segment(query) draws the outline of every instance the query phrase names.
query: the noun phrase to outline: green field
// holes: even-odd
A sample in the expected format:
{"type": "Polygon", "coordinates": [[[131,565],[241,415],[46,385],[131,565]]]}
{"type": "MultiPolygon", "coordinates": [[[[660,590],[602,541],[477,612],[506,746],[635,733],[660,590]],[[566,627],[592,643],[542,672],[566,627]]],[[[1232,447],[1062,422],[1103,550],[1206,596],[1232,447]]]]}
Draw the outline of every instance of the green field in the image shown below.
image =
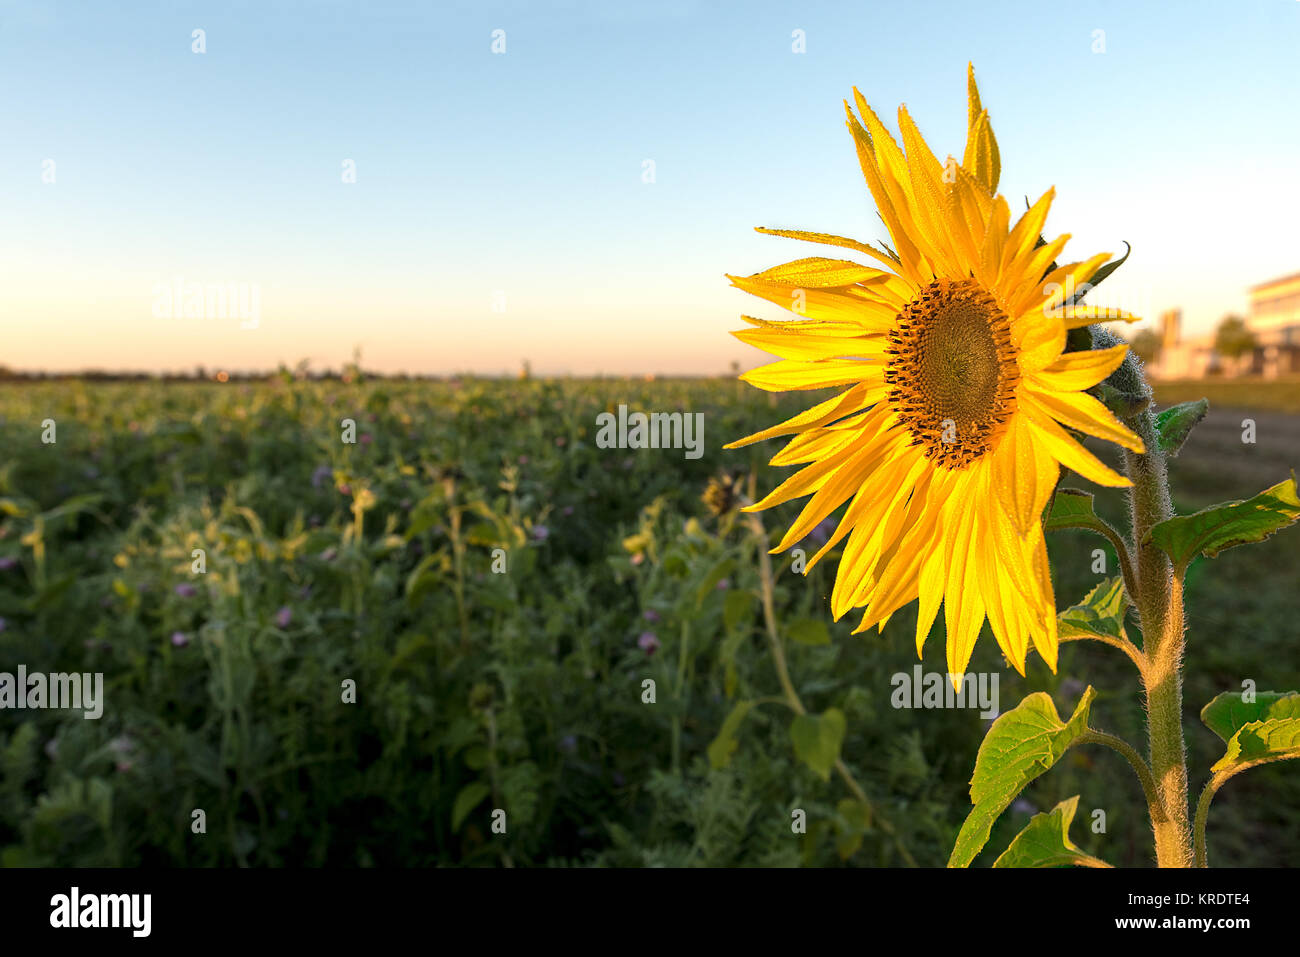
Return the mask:
{"type": "MultiPolygon", "coordinates": [[[[826,608],[835,562],[795,575],[788,555],[774,556],[773,620],[792,685],[810,713],[843,712],[845,773],[820,774],[797,756],[761,599],[760,539],[736,514],[714,515],[700,496],[723,470],[768,491],[788,472],[765,465],[777,442],[725,453],[720,446],[807,406],[807,394],[774,400],[734,381],[304,382],[287,378],[252,384],[17,382],[0,387],[0,670],[103,672],[106,704],[99,721],[57,710],[0,710],[0,864],[23,865],[944,865],[969,804],[966,787],[986,724],[975,710],[894,709],[891,677],[915,665],[913,606],[896,615],[881,634],[851,637],[854,615],[833,624],[826,608]],[[596,448],[596,415],[617,408],[704,413],[704,453],[596,448]],[[709,751],[738,702],[754,702],[734,731],[709,751]],[[791,833],[794,810],[807,812],[807,834],[791,833]],[[343,419],[355,422],[356,443],[342,442],[343,419]],[[43,421],[54,420],[56,442],[42,442],[43,421]],[[496,808],[505,811],[506,833],[492,832],[496,808]],[[193,833],[194,810],[204,811],[206,833],[193,833]]],[[[1300,688],[1298,531],[1194,565],[1189,577],[1185,710],[1193,795],[1223,748],[1195,718],[1204,701],[1251,678],[1261,690],[1300,688]]],[[[1253,494],[1285,478],[1300,456],[1295,386],[1236,388],[1216,408],[1224,382],[1203,390],[1216,406],[1171,466],[1180,510],[1253,494]],[[1256,443],[1241,443],[1242,419],[1255,419],[1256,443]]],[[[1001,818],[979,863],[991,862],[1033,813],[1080,793],[1075,843],[1118,867],[1153,864],[1148,821],[1137,778],[1113,752],[1077,748],[1001,818]],[[1105,811],[1105,833],[1091,832],[1094,810],[1105,811]]],[[[1217,798],[1208,833],[1211,865],[1293,865],[1300,859],[1300,770],[1281,764],[1235,778],[1217,798]]],[[[1066,713],[1089,683],[1099,690],[1093,722],[1145,748],[1137,678],[1126,658],[1103,645],[1065,644],[1056,676],[1032,655],[1026,680],[1005,667],[987,631],[970,667],[1000,674],[1003,711],[1031,690],[1047,690],[1066,713]]],[[[1092,553],[1103,541],[1073,531],[1049,536],[1059,607],[1074,603],[1097,582],[1092,553]]],[[[942,615],[922,662],[926,671],[945,672],[942,615]]],[[[798,502],[761,516],[771,535],[797,514],[798,502]]],[[[1122,520],[1117,493],[1098,492],[1104,514],[1122,520]]],[[[1188,397],[1162,387],[1162,402],[1188,397]]]]}

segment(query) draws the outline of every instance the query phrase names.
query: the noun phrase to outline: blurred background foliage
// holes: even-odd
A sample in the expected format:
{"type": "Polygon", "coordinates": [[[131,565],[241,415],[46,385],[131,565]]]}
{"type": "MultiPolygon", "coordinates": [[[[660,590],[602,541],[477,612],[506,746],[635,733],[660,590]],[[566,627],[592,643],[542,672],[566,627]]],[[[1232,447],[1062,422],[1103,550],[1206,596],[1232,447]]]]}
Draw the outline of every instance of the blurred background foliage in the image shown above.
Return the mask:
{"type": "MultiPolygon", "coordinates": [[[[819,395],[767,396],[731,380],[617,380],[301,381],[287,375],[262,383],[195,384],[51,382],[0,387],[0,671],[103,672],[106,702],[100,721],[73,711],[0,710],[0,862],[7,866],[943,865],[969,806],[967,783],[987,724],[975,710],[898,710],[891,705],[892,675],[913,670],[914,606],[893,617],[881,635],[850,636],[855,616],[831,623],[827,608],[836,555],[803,577],[774,555],[773,614],[792,685],[811,716],[843,715],[842,773],[828,773],[797,753],[764,615],[757,534],[708,483],[723,476],[768,491],[787,471],[766,466],[777,442],[725,453],[720,446],[807,407],[819,395]],[[596,415],[618,408],[705,413],[705,455],[596,448],[596,415]],[[57,443],[41,443],[41,421],[55,419],[57,443]],[[506,834],[492,833],[492,809],[506,810],[506,834]],[[718,739],[738,701],[754,704],[718,739]],[[342,419],[356,422],[356,444],[341,442],[342,419]],[[206,834],[191,832],[193,809],[206,812],[206,834]],[[791,829],[797,809],[806,812],[806,834],[791,829]],[[343,702],[343,681],[355,681],[355,703],[343,702]]],[[[1300,688],[1295,577],[1300,535],[1283,535],[1193,566],[1188,585],[1189,646],[1185,700],[1193,795],[1222,749],[1195,717],[1208,699],[1251,678],[1261,690],[1300,688]]],[[[1140,789],[1128,766],[1108,751],[1082,747],[1029,788],[998,824],[979,864],[990,863],[1034,812],[1082,794],[1073,840],[1116,866],[1151,866],[1150,833],[1140,789]],[[1105,811],[1105,833],[1089,830],[1096,808],[1105,811]]],[[[1300,443],[1300,418],[1265,396],[1257,414],[1215,408],[1172,466],[1179,510],[1252,495],[1286,477],[1300,443]],[[1241,444],[1241,416],[1257,417],[1257,445],[1241,444]]],[[[971,667],[999,673],[1003,711],[1034,690],[1048,691],[1067,714],[1089,682],[1099,690],[1093,723],[1146,749],[1138,684],[1129,661],[1103,645],[1066,644],[1055,676],[1033,655],[1025,679],[1009,670],[986,632],[971,667]]],[[[1300,775],[1281,765],[1235,779],[1217,798],[1208,836],[1212,865],[1291,865],[1300,860],[1300,775]]],[[[1059,608],[1073,604],[1102,577],[1092,570],[1101,539],[1073,531],[1049,536],[1059,608]]],[[[942,615],[925,649],[924,670],[945,671],[942,615]]],[[[761,516],[773,544],[801,502],[761,516]]],[[[1105,517],[1124,520],[1120,496],[1096,489],[1105,517]]],[[[811,557],[829,529],[818,528],[804,546],[811,557]]]]}

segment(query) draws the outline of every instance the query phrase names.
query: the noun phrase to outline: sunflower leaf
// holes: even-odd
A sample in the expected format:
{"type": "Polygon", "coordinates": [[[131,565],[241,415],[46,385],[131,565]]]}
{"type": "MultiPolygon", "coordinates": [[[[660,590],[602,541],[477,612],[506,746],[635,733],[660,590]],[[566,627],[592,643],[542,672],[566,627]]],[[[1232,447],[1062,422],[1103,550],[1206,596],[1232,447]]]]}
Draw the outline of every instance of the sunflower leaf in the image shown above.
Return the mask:
{"type": "Polygon", "coordinates": [[[1092,589],[1082,602],[1071,607],[1058,616],[1058,629],[1061,637],[1098,635],[1116,638],[1124,637],[1123,623],[1129,602],[1121,577],[1114,577],[1100,583],[1092,589]]]}
{"type": "Polygon", "coordinates": [[[1071,866],[1109,866],[1084,853],[1070,840],[1068,832],[1076,812],[1079,799],[1077,795],[1058,804],[1049,812],[1035,815],[1028,824],[1013,840],[1005,852],[993,862],[994,868],[1041,868],[1071,866]]]}
{"type": "Polygon", "coordinates": [[[1226,771],[1233,773],[1261,764],[1284,760],[1300,758],[1300,717],[1269,719],[1249,722],[1240,727],[1228,742],[1224,756],[1210,768],[1216,774],[1226,771]]]}
{"type": "Polygon", "coordinates": [[[1222,503],[1188,516],[1178,516],[1155,525],[1144,537],[1142,544],[1154,543],[1169,555],[1178,568],[1184,569],[1197,554],[1212,558],[1231,546],[1262,541],[1280,529],[1300,520],[1300,503],[1294,473],[1291,478],[1268,489],[1249,500],[1222,503]]]}
{"type": "Polygon", "coordinates": [[[973,808],[960,831],[948,863],[949,867],[967,867],[987,842],[994,822],[1027,785],[1057,763],[1065,752],[1089,730],[1087,724],[1090,706],[1097,693],[1090,685],[1085,691],[1069,721],[1062,721],[1050,696],[1042,692],[1029,695],[1018,706],[995,720],[979,749],[970,789],[973,808]]]}
{"type": "Polygon", "coordinates": [[[1202,399],[1177,404],[1162,411],[1156,416],[1156,427],[1158,434],[1158,442],[1161,452],[1170,457],[1176,457],[1191,431],[1207,414],[1209,407],[1208,400],[1202,399]]]}
{"type": "Polygon", "coordinates": [[[1300,692],[1255,692],[1249,702],[1241,692],[1225,692],[1212,699],[1202,710],[1200,716],[1203,723],[1226,743],[1245,725],[1252,722],[1270,719],[1300,718],[1300,692]]]}
{"type": "Polygon", "coordinates": [[[1118,533],[1103,519],[1095,513],[1092,493],[1072,488],[1058,488],[1050,504],[1050,511],[1044,523],[1044,531],[1056,531],[1075,528],[1089,530],[1108,538],[1118,537],[1118,533]]]}
{"type": "Polygon", "coordinates": [[[846,720],[842,711],[832,707],[819,716],[806,714],[797,715],[791,726],[790,733],[797,757],[804,762],[824,780],[829,780],[830,772],[839,756],[846,728],[846,720]]]}
{"type": "Polygon", "coordinates": [[[1093,506],[1094,497],[1092,493],[1070,488],[1057,489],[1045,530],[1052,530],[1081,527],[1081,523],[1101,522],[1100,517],[1096,515],[1093,506]]]}
{"type": "Polygon", "coordinates": [[[1136,395],[1121,390],[1109,382],[1104,381],[1090,391],[1113,413],[1123,421],[1130,421],[1149,406],[1152,401],[1150,395],[1136,395]]]}
{"type": "Polygon", "coordinates": [[[818,646],[831,644],[831,639],[825,622],[815,619],[808,618],[798,620],[790,624],[787,629],[792,640],[800,644],[818,646]]]}

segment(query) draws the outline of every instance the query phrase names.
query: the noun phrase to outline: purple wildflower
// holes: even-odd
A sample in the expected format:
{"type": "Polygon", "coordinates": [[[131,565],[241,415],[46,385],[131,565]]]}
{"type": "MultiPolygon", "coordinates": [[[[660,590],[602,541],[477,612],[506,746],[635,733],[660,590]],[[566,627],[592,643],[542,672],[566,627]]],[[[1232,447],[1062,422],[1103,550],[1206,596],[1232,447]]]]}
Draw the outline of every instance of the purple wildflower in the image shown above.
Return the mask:
{"type": "Polygon", "coordinates": [[[171,636],[171,642],[174,647],[179,648],[186,647],[189,643],[189,638],[184,632],[176,631],[171,636]]]}
{"type": "Polygon", "coordinates": [[[656,635],[653,632],[647,631],[641,634],[637,641],[638,647],[642,649],[647,656],[651,656],[660,648],[660,643],[656,635]]]}
{"type": "Polygon", "coordinates": [[[191,598],[197,595],[198,591],[196,587],[190,583],[179,583],[174,588],[175,595],[185,598],[191,598]]]}
{"type": "Polygon", "coordinates": [[[292,610],[287,606],[282,606],[277,612],[275,616],[275,622],[279,628],[284,629],[288,627],[292,619],[292,610]]]}

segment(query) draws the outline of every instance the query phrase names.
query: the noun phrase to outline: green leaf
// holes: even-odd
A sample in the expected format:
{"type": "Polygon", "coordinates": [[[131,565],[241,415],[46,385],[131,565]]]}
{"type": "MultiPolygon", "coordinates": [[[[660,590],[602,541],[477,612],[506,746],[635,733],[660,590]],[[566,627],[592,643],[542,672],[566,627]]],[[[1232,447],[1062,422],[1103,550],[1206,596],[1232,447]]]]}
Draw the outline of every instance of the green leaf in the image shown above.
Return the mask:
{"type": "Polygon", "coordinates": [[[1156,426],[1160,451],[1170,457],[1176,457],[1191,431],[1208,414],[1209,402],[1203,398],[1198,400],[1180,403],[1162,411],[1156,416],[1156,426]]]}
{"type": "Polygon", "coordinates": [[[465,786],[458,794],[453,804],[451,819],[451,826],[453,831],[458,831],[461,824],[470,812],[482,802],[490,793],[490,786],[480,781],[475,781],[465,786]]]}
{"type": "Polygon", "coordinates": [[[696,602],[697,606],[703,603],[704,599],[713,591],[719,582],[734,570],[736,563],[734,558],[728,558],[720,562],[712,568],[698,587],[696,594],[696,602]]]}
{"type": "Polygon", "coordinates": [[[1300,516],[1300,504],[1294,473],[1291,478],[1272,487],[1249,500],[1223,503],[1190,515],[1171,518],[1154,526],[1144,538],[1143,544],[1154,543],[1168,554],[1181,570],[1199,553],[1211,558],[1228,548],[1237,545],[1262,541],[1280,529],[1295,522],[1300,516]]]}
{"type": "Polygon", "coordinates": [[[1300,692],[1255,692],[1253,701],[1244,701],[1241,692],[1226,692],[1217,696],[1202,709],[1200,716],[1203,723],[1226,743],[1245,725],[1252,722],[1274,718],[1300,718],[1300,692]]]}
{"type": "Polygon", "coordinates": [[[1131,252],[1131,245],[1125,240],[1126,253],[1118,259],[1104,264],[1086,281],[1085,285],[1090,288],[1085,288],[1075,296],[1074,302],[1080,302],[1088,292],[1099,285],[1125,263],[1131,252]]]}
{"type": "Polygon", "coordinates": [[[707,751],[711,768],[719,769],[727,766],[738,746],[738,742],[735,736],[741,724],[751,708],[755,706],[754,701],[741,701],[736,704],[728,715],[714,740],[708,747],[707,751]]]}
{"type": "Polygon", "coordinates": [[[797,716],[791,726],[790,732],[796,755],[824,780],[828,780],[832,769],[839,755],[846,728],[846,718],[839,709],[829,708],[820,716],[805,714],[797,716]]]}
{"type": "Polygon", "coordinates": [[[1050,696],[1042,692],[1029,695],[1015,708],[996,720],[980,746],[970,789],[973,808],[962,827],[948,863],[949,867],[968,867],[988,840],[993,823],[1024,787],[1058,762],[1067,749],[1088,731],[1087,723],[1090,706],[1097,693],[1090,685],[1085,691],[1068,723],[1062,721],[1050,696]]]}
{"type": "Polygon", "coordinates": [[[1109,410],[1122,420],[1132,419],[1150,405],[1152,400],[1151,396],[1134,394],[1120,389],[1110,383],[1104,381],[1090,390],[1109,410]]]}
{"type": "Polygon", "coordinates": [[[1077,795],[1059,803],[1049,812],[1035,815],[992,866],[996,868],[1040,868],[1070,866],[1109,866],[1081,851],[1070,840],[1068,833],[1080,799],[1077,795]]]}
{"type": "Polygon", "coordinates": [[[751,611],[753,605],[757,600],[757,596],[753,591],[744,589],[736,589],[727,592],[724,601],[723,616],[724,626],[727,631],[733,630],[751,611]]]}
{"type": "Polygon", "coordinates": [[[1090,523],[1100,523],[1101,519],[1096,514],[1093,507],[1094,494],[1071,488],[1062,488],[1057,490],[1051,505],[1051,512],[1045,524],[1045,530],[1056,530],[1084,526],[1090,523]]]}
{"type": "Polygon", "coordinates": [[[1058,630],[1061,637],[1095,635],[1119,638],[1124,636],[1124,619],[1129,602],[1121,576],[1105,580],[1093,588],[1081,603],[1072,606],[1058,616],[1058,630]]]}
{"type": "Polygon", "coordinates": [[[1217,773],[1227,770],[1235,772],[1260,764],[1283,760],[1300,758],[1300,717],[1288,717],[1249,722],[1238,729],[1228,743],[1225,755],[1211,767],[1211,771],[1217,773]]]}
{"type": "Polygon", "coordinates": [[[836,847],[841,859],[847,860],[860,848],[865,834],[871,826],[872,817],[870,805],[852,798],[844,798],[837,803],[836,836],[836,847]]]}
{"type": "Polygon", "coordinates": [[[787,629],[791,639],[800,644],[815,646],[824,645],[829,645],[831,641],[828,629],[824,621],[813,619],[800,619],[790,624],[787,629]]]}

